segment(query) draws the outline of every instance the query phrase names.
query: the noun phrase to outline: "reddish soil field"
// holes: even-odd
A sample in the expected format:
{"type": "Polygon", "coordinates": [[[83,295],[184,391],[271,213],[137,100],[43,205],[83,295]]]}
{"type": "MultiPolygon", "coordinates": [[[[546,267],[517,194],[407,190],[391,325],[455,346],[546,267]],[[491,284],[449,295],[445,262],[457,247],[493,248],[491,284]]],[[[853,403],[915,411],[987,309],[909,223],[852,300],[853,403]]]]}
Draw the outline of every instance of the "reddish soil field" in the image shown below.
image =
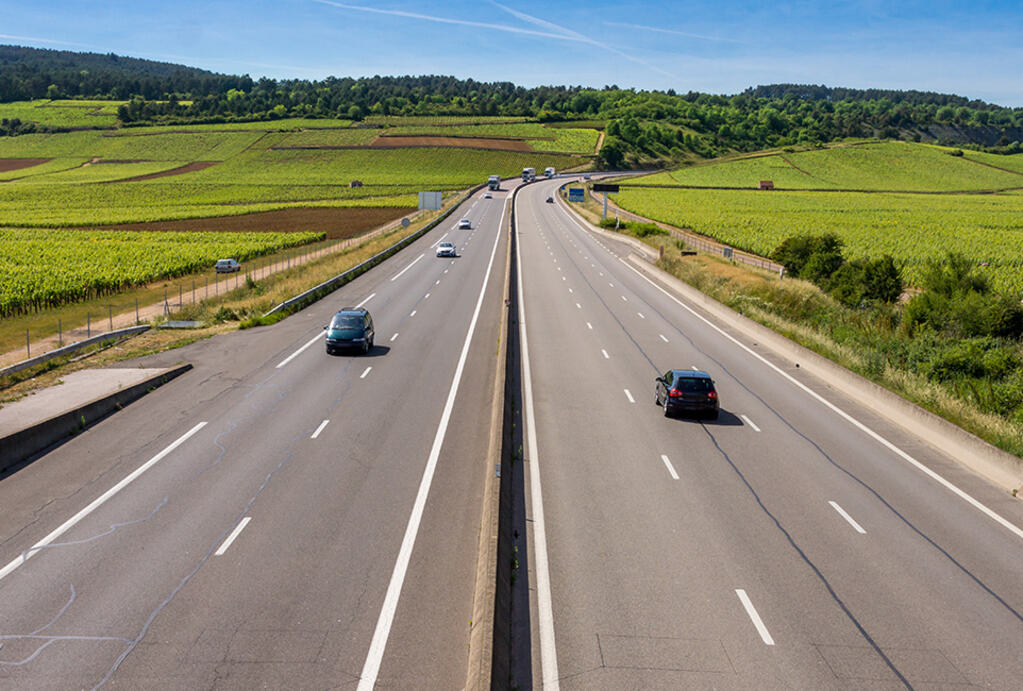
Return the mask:
{"type": "Polygon", "coordinates": [[[202,170],[217,165],[218,162],[195,162],[176,168],[156,173],[121,179],[111,182],[127,182],[147,180],[162,177],[178,175],[190,172],[202,170]]]}
{"type": "Polygon", "coordinates": [[[53,160],[49,158],[38,158],[34,159],[22,158],[17,159],[0,159],[0,172],[7,172],[35,166],[53,160]]]}
{"type": "Polygon", "coordinates": [[[512,139],[455,137],[431,136],[379,136],[371,142],[370,148],[413,148],[436,147],[471,148],[506,151],[533,152],[533,148],[525,141],[512,139]]]}
{"type": "Polygon", "coordinates": [[[101,229],[111,230],[242,232],[325,232],[328,239],[342,239],[357,236],[401,217],[415,212],[414,208],[375,207],[371,208],[295,208],[236,216],[214,217],[172,221],[96,226],[101,229]]]}

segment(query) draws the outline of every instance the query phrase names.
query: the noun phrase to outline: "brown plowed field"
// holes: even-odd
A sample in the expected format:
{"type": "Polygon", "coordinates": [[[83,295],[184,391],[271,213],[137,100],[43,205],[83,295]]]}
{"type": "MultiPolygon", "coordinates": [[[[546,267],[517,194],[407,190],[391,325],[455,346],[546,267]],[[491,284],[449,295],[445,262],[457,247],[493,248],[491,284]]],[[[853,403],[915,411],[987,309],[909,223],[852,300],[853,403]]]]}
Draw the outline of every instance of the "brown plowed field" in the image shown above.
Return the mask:
{"type": "Polygon", "coordinates": [[[493,150],[524,152],[533,152],[534,150],[526,141],[513,139],[428,136],[379,136],[370,143],[370,148],[417,148],[436,147],[473,148],[493,150]]]}
{"type": "Polygon", "coordinates": [[[15,159],[0,159],[0,172],[7,172],[35,166],[48,162],[53,159],[47,158],[37,158],[33,159],[23,158],[15,159]]]}
{"type": "Polygon", "coordinates": [[[138,176],[112,181],[120,183],[146,180],[169,176],[184,174],[190,172],[202,170],[217,165],[217,161],[211,162],[195,162],[176,168],[151,174],[138,176]]]}
{"type": "Polygon", "coordinates": [[[213,217],[170,221],[96,226],[101,230],[243,232],[325,232],[328,239],[342,239],[356,236],[406,215],[416,212],[414,208],[376,207],[364,208],[322,208],[294,208],[236,216],[213,217]]]}

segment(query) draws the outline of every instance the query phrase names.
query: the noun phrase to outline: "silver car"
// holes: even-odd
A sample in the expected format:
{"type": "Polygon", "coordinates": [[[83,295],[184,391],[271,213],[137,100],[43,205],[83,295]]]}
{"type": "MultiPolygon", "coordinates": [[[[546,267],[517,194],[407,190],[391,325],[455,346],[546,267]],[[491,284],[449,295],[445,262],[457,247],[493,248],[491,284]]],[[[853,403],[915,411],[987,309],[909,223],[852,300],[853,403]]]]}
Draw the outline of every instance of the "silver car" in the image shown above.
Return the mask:
{"type": "Polygon", "coordinates": [[[436,252],[436,257],[456,257],[456,247],[452,242],[444,241],[438,244],[436,252]]]}

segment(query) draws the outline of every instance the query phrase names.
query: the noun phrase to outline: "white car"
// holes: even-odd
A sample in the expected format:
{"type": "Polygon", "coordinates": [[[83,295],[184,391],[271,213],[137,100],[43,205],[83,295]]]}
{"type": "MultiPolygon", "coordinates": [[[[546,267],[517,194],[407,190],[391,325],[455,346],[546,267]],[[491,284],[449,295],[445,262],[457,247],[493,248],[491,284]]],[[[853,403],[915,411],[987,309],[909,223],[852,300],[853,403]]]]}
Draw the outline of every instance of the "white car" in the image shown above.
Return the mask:
{"type": "Polygon", "coordinates": [[[461,219],[458,223],[458,229],[471,229],[471,223],[469,219],[461,219]]]}
{"type": "Polygon", "coordinates": [[[492,193],[488,191],[483,196],[484,199],[492,199],[492,193]]]}
{"type": "Polygon", "coordinates": [[[233,257],[228,259],[221,259],[216,262],[215,267],[216,273],[228,273],[240,271],[240,264],[233,257]]]}
{"type": "Polygon", "coordinates": [[[456,257],[456,247],[452,242],[444,241],[438,244],[436,252],[436,257],[456,257]]]}

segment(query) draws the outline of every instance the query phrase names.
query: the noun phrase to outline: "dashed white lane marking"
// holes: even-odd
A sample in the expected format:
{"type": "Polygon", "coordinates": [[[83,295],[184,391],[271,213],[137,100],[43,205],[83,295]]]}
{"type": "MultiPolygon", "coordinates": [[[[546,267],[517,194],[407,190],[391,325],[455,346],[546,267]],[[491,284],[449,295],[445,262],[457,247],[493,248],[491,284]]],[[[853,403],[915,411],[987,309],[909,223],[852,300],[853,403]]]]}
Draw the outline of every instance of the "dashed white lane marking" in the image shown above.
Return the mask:
{"type": "Polygon", "coordinates": [[[635,399],[631,393],[628,389],[624,389],[624,392],[630,403],[635,403],[635,399]]]}
{"type": "Polygon", "coordinates": [[[443,273],[446,274],[449,272],[449,269],[445,269],[443,273]]]}
{"type": "Polygon", "coordinates": [[[430,297],[431,293],[429,293],[429,292],[425,294],[423,300],[428,299],[430,297]]]}
{"type": "Polygon", "coordinates": [[[773,647],[774,641],[745,591],[737,588],[736,592],[742,604],[765,644],[773,647]]]}
{"type": "Polygon", "coordinates": [[[397,331],[396,333],[392,335],[393,336],[389,339],[391,343],[392,342],[397,339],[397,338],[399,334],[397,331]]]}
{"type": "Polygon", "coordinates": [[[394,276],[389,281],[394,281],[402,275],[408,270],[425,256],[425,254],[420,254],[416,259],[411,262],[404,268],[394,276]]]}
{"type": "Polygon", "coordinates": [[[568,287],[568,292],[570,293],[574,293],[573,289],[569,288],[568,287]]]}
{"type": "Polygon", "coordinates": [[[578,303],[574,303],[576,304],[577,308],[581,309],[581,304],[577,302],[578,303]]]}
{"type": "Polygon", "coordinates": [[[434,248],[442,241],[448,236],[449,232],[445,232],[437,241],[431,245],[431,248],[434,248]]]}
{"type": "Polygon", "coordinates": [[[311,436],[312,439],[316,439],[327,425],[329,423],[329,419],[324,419],[316,429],[311,436]]]}
{"type": "Polygon", "coordinates": [[[754,423],[745,415],[740,415],[741,419],[756,432],[760,432],[762,430],[754,423]]]}
{"type": "Polygon", "coordinates": [[[368,375],[372,368],[372,366],[368,366],[360,376],[360,379],[363,379],[368,375]]]}
{"type": "Polygon", "coordinates": [[[605,349],[601,349],[601,351],[605,359],[609,359],[609,357],[610,357],[608,353],[605,349]]]}
{"type": "Polygon", "coordinates": [[[45,537],[12,561],[0,570],[0,581],[11,573],[44,547],[50,544],[86,517],[150,468],[172,452],[205,426],[207,422],[202,420],[187,432],[145,463],[116,484],[45,537]]]}
{"type": "Polygon", "coordinates": [[[622,295],[620,296],[622,300],[627,302],[628,300],[626,296],[624,295],[622,295]]]}
{"type": "Polygon", "coordinates": [[[614,284],[610,282],[608,283],[609,287],[614,288],[614,284]]]}
{"type": "Polygon", "coordinates": [[[829,501],[829,503],[835,511],[839,513],[855,530],[861,534],[866,534],[866,531],[843,509],[835,501],[829,501]]]}
{"type": "Polygon", "coordinates": [[[668,343],[669,341],[669,339],[662,334],[659,334],[660,338],[665,342],[668,343]]]}
{"type": "Polygon", "coordinates": [[[417,312],[417,310],[413,310],[409,315],[409,317],[414,317],[417,312]]]}
{"type": "Polygon", "coordinates": [[[440,281],[440,279],[438,279],[435,281],[435,285],[439,285],[440,281]]]}
{"type": "Polygon", "coordinates": [[[645,317],[642,312],[637,312],[637,314],[641,319],[645,319],[645,317]]]}
{"type": "Polygon", "coordinates": [[[694,371],[700,371],[698,367],[696,365],[692,365],[691,368],[694,371]]]}
{"type": "Polygon", "coordinates": [[[593,330],[593,327],[591,323],[589,322],[587,322],[587,326],[589,330],[593,330]]]}
{"type": "Polygon", "coordinates": [[[674,480],[679,480],[679,476],[667,456],[662,454],[661,458],[667,469],[669,473],[674,480]]]}
{"type": "Polygon", "coordinates": [[[252,518],[247,516],[243,518],[231,533],[216,551],[214,556],[222,556],[250,521],[252,518]]]}

